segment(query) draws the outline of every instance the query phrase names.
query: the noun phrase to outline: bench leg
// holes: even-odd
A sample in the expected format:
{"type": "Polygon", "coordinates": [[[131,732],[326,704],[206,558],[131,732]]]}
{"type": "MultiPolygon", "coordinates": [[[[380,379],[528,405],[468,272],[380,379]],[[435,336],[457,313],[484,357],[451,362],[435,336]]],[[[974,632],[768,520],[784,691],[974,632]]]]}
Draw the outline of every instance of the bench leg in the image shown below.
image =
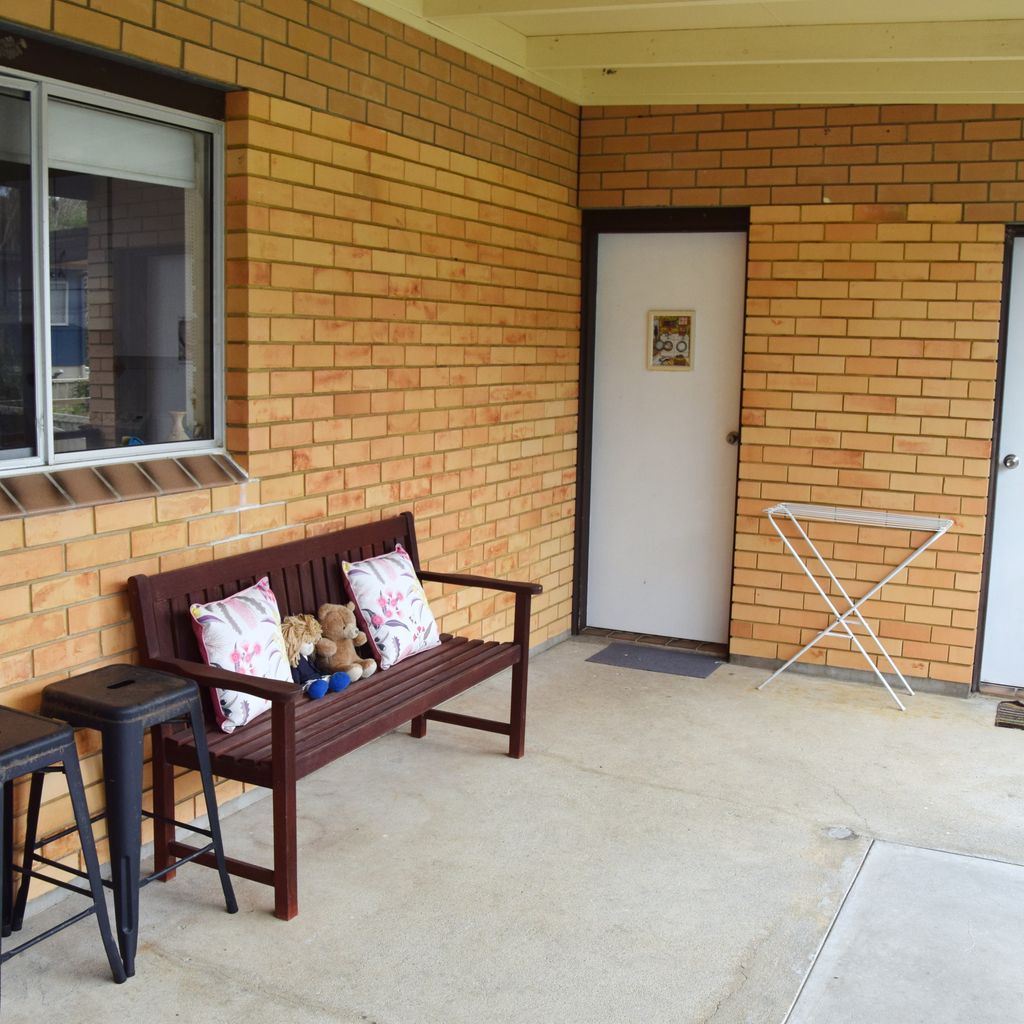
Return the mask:
{"type": "Polygon", "coordinates": [[[275,916],[282,920],[290,920],[298,914],[297,884],[296,772],[295,763],[294,703],[276,703],[272,709],[272,742],[275,756],[272,768],[272,790],[273,812],[275,916]]]}
{"type": "MultiPolygon", "coordinates": [[[[160,724],[151,728],[152,744],[152,764],[154,823],[154,870],[158,872],[170,867],[176,861],[170,852],[170,846],[175,840],[175,829],[172,823],[175,815],[175,796],[174,767],[166,761],[163,752],[164,729],[160,724]]],[[[169,871],[160,878],[165,882],[175,879],[176,871],[169,871]]]]}
{"type": "Polygon", "coordinates": [[[527,694],[527,664],[522,662],[513,667],[512,678],[510,720],[510,736],[508,756],[515,758],[524,757],[525,745],[526,710],[527,694]]]}
{"type": "Polygon", "coordinates": [[[512,668],[509,757],[521,758],[525,751],[525,739],[529,650],[529,638],[531,599],[531,594],[516,594],[514,629],[514,640],[519,645],[521,653],[520,661],[512,668]]]}
{"type": "Polygon", "coordinates": [[[411,735],[415,738],[422,738],[426,736],[427,730],[427,716],[424,714],[413,718],[411,724],[411,735]]]}
{"type": "Polygon", "coordinates": [[[296,799],[294,785],[284,790],[274,788],[273,796],[274,870],[275,917],[284,920],[290,920],[298,914],[297,889],[296,799]]]}

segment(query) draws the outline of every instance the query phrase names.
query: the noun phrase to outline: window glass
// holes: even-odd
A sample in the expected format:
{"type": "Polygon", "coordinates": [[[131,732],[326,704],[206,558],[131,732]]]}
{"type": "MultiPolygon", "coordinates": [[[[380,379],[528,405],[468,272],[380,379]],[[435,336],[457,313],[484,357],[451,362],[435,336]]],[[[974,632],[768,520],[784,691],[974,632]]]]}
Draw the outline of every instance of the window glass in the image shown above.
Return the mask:
{"type": "Polygon", "coordinates": [[[30,457],[36,454],[37,444],[36,373],[34,295],[33,225],[29,147],[31,117],[28,97],[0,89],[0,204],[0,461],[30,457]]]}
{"type": "Polygon", "coordinates": [[[51,313],[50,328],[54,446],[56,453],[214,439],[212,356],[210,139],[204,134],[51,99],[47,124],[50,159],[48,198],[51,313]]]}

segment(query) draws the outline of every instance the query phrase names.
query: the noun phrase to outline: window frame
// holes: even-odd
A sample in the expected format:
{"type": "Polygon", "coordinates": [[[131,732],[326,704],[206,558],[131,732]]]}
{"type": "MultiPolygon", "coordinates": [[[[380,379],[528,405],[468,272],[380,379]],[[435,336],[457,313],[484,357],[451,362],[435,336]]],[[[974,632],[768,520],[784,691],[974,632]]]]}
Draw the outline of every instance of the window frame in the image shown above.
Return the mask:
{"type": "Polygon", "coordinates": [[[145,101],[4,67],[0,69],[0,87],[26,95],[30,104],[30,143],[34,342],[36,385],[36,455],[0,460],[0,478],[37,472],[124,462],[138,462],[201,454],[229,454],[226,449],[225,338],[225,135],[224,122],[145,101]],[[50,279],[48,183],[47,108],[50,97],[204,133],[210,136],[210,234],[211,238],[210,301],[212,354],[210,383],[213,405],[213,435],[210,439],[120,447],[89,451],[56,452],[53,426],[50,279]]]}

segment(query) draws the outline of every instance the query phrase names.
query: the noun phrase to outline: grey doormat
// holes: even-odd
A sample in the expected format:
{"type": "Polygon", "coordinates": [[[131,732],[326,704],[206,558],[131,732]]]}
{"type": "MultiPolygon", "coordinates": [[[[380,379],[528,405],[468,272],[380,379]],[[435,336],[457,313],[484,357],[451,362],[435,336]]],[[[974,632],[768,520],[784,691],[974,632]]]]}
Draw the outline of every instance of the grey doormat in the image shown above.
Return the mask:
{"type": "Polygon", "coordinates": [[[1024,1019],[1021,1008],[1024,1003],[1024,921],[1019,911],[1024,902],[1024,866],[874,841],[788,1016],[785,1024],[1007,1024],[1024,1019]]]}
{"type": "Polygon", "coordinates": [[[722,662],[710,656],[683,650],[618,643],[612,643],[586,660],[600,664],[695,678],[707,678],[722,662]]]}

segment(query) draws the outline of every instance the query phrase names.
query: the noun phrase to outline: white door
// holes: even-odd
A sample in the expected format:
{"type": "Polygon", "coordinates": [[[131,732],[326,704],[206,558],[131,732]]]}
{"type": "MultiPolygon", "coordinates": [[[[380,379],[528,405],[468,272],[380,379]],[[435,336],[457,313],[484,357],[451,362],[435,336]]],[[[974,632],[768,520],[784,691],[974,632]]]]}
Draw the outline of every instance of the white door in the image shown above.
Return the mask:
{"type": "Polygon", "coordinates": [[[747,238],[745,232],[604,234],[599,237],[596,299],[591,496],[586,625],[720,643],[728,641],[738,447],[727,436],[739,430],[739,420],[747,238]],[[655,311],[694,311],[691,367],[686,370],[648,369],[648,313],[655,311]]]}
{"type": "Polygon", "coordinates": [[[1024,601],[1022,595],[1024,560],[1024,534],[1021,529],[1024,518],[1024,469],[1017,461],[1024,462],[1024,238],[1016,238],[1013,245],[1001,425],[997,448],[999,463],[995,484],[994,515],[982,659],[980,678],[982,682],[1015,686],[1024,685],[1024,673],[1021,669],[1021,637],[1024,633],[1024,601]]]}

